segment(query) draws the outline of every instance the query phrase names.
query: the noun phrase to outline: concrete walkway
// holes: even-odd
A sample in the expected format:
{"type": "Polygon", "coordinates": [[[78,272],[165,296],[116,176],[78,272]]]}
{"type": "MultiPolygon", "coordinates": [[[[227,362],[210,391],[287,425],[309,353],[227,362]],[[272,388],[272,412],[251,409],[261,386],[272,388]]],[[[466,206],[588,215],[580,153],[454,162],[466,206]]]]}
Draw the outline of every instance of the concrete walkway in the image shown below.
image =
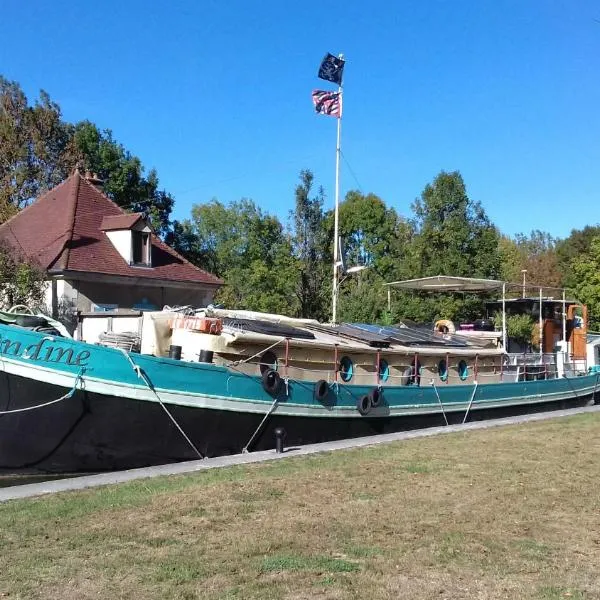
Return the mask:
{"type": "Polygon", "coordinates": [[[600,412],[600,405],[595,406],[553,411],[466,423],[466,424],[437,427],[314,444],[289,449],[284,453],[278,454],[273,450],[228,456],[107,473],[16,486],[0,489],[0,502],[43,495],[58,492],[77,490],[159,476],[190,473],[215,468],[244,464],[248,464],[331,451],[369,446],[395,441],[429,437],[443,434],[484,429],[495,427],[541,421],[579,414],[600,412]]]}

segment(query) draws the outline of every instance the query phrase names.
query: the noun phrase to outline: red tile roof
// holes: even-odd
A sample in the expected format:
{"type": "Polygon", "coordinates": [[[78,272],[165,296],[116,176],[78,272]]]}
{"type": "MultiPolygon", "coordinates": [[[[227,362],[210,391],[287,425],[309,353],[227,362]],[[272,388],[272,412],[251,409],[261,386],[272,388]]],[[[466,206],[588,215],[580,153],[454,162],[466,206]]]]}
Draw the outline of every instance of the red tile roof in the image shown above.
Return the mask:
{"type": "MultiPolygon", "coordinates": [[[[0,238],[29,257],[39,261],[44,268],[53,272],[71,271],[170,281],[211,284],[219,286],[223,283],[219,278],[193,265],[152,234],[152,268],[133,267],[125,261],[102,230],[103,223],[122,222],[130,223],[134,216],[127,213],[84,178],[77,171],[65,181],[42,196],[26,208],[0,226],[0,238]]],[[[136,214],[134,224],[140,218],[136,214]]]]}
{"type": "Polygon", "coordinates": [[[143,213],[134,213],[130,214],[104,216],[99,227],[101,231],[122,230],[131,229],[139,220],[144,218],[143,213]]]}

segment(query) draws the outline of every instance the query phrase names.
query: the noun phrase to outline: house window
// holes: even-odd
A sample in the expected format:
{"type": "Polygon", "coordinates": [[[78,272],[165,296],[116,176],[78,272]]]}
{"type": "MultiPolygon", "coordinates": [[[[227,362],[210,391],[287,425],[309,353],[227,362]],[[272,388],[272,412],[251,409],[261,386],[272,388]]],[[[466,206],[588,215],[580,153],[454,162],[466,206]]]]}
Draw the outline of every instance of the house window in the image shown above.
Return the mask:
{"type": "Polygon", "coordinates": [[[132,252],[133,264],[137,264],[150,265],[150,234],[145,232],[137,231],[132,231],[132,252]]]}
{"type": "Polygon", "coordinates": [[[112,304],[102,303],[100,304],[92,304],[91,308],[92,312],[107,312],[114,311],[118,309],[118,304],[112,304]]]}

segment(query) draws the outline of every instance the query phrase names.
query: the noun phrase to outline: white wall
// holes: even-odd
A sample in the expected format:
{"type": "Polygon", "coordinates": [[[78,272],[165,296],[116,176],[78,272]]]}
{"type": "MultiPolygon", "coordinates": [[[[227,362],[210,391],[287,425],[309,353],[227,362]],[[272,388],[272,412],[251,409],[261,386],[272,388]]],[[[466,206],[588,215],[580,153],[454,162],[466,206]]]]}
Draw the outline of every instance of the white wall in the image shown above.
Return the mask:
{"type": "Polygon", "coordinates": [[[110,241],[119,253],[128,264],[131,264],[133,259],[132,252],[132,238],[130,230],[115,230],[105,232],[110,241]]]}

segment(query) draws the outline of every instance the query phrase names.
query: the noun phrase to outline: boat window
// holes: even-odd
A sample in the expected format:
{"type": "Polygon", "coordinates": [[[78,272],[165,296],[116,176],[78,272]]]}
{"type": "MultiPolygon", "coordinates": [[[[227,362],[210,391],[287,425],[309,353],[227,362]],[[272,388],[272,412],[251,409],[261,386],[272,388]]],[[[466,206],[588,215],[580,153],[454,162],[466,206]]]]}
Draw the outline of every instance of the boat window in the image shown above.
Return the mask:
{"type": "Polygon", "coordinates": [[[441,380],[445,382],[448,378],[448,367],[446,359],[443,359],[439,361],[438,366],[438,373],[441,380]]]}
{"type": "Polygon", "coordinates": [[[342,381],[347,382],[351,380],[353,375],[353,362],[349,357],[345,356],[340,360],[339,371],[342,381]]]}
{"type": "Polygon", "coordinates": [[[461,380],[466,380],[468,376],[468,366],[466,362],[467,361],[461,360],[458,365],[458,374],[461,380]]]}
{"type": "Polygon", "coordinates": [[[262,375],[265,372],[270,369],[276,371],[278,370],[278,361],[276,356],[272,351],[267,351],[262,354],[260,361],[260,371],[262,375]]]}
{"type": "Polygon", "coordinates": [[[390,373],[390,369],[389,365],[387,361],[383,359],[380,359],[379,364],[379,380],[385,382],[389,379],[390,373]]]}

